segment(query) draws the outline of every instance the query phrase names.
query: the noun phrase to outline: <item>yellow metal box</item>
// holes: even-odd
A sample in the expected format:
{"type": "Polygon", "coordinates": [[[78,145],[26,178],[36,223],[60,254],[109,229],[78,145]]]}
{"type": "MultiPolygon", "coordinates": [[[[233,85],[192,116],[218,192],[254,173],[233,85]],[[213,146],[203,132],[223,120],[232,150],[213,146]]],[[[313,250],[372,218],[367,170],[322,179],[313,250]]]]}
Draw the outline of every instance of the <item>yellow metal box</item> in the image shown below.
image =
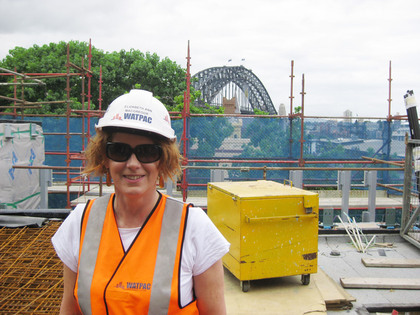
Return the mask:
{"type": "Polygon", "coordinates": [[[223,257],[223,264],[233,275],[241,281],[242,291],[248,291],[250,280],[296,275],[302,275],[302,284],[309,284],[310,274],[317,272],[318,230],[318,209],[319,203],[318,194],[278,183],[273,181],[261,180],[257,181],[227,182],[209,183],[207,190],[207,214],[231,245],[229,253],[223,257]]]}

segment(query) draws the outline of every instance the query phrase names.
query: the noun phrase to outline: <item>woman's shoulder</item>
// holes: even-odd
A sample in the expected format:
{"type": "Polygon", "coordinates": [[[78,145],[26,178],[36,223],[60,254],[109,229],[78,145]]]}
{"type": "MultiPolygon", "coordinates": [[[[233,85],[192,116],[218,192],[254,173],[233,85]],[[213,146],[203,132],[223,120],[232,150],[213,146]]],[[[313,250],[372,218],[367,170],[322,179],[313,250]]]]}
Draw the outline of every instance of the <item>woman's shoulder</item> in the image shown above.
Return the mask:
{"type": "Polygon", "coordinates": [[[190,231],[192,237],[200,239],[204,238],[208,240],[213,239],[224,240],[224,238],[211,220],[207,214],[202,208],[198,207],[190,207],[189,210],[187,222],[187,231],[190,231]]]}
{"type": "Polygon", "coordinates": [[[190,224],[192,223],[196,225],[203,225],[212,224],[212,222],[203,209],[199,207],[191,206],[190,206],[188,210],[188,220],[190,224]]]}
{"type": "Polygon", "coordinates": [[[70,214],[68,218],[73,223],[77,223],[79,224],[82,219],[84,211],[86,207],[86,204],[84,203],[80,203],[82,204],[77,204],[70,214]]]}

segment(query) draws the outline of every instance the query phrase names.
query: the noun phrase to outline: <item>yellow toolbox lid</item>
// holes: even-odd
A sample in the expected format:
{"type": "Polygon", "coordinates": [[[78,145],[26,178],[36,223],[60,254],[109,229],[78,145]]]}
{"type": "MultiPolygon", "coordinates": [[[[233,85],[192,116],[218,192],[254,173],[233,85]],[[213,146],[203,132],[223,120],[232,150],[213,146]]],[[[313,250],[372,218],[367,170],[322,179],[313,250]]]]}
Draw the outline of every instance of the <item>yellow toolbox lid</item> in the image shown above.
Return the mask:
{"type": "Polygon", "coordinates": [[[272,197],[297,196],[318,195],[312,192],[282,184],[273,181],[261,180],[257,181],[250,181],[228,182],[217,182],[209,183],[208,186],[211,189],[217,189],[238,198],[249,198],[272,197]]]}

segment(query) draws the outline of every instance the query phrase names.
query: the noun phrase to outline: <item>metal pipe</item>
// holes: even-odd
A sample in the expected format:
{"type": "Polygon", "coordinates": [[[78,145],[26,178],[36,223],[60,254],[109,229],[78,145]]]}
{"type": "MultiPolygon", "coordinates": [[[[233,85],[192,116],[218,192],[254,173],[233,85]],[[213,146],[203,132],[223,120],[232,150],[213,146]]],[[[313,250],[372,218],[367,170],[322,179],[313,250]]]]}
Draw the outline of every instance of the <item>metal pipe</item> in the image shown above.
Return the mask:
{"type": "MultiPolygon", "coordinates": [[[[44,137],[46,135],[58,135],[63,136],[61,135],[66,135],[66,133],[60,132],[47,132],[43,133],[44,137]]],[[[73,133],[70,133],[70,135],[74,135],[79,136],[83,134],[81,133],[75,132],[71,132],[73,133]]]]}
{"type": "Polygon", "coordinates": [[[366,159],[370,160],[375,163],[380,163],[392,165],[397,166],[402,166],[404,165],[404,161],[401,161],[401,163],[389,161],[382,160],[374,158],[373,158],[362,156],[362,159],[366,159]]]}
{"type": "MultiPolygon", "coordinates": [[[[225,117],[241,117],[243,118],[248,117],[255,118],[253,117],[270,119],[275,118],[289,118],[289,116],[269,115],[264,115],[242,114],[199,114],[191,113],[189,117],[218,117],[216,116],[225,117]]],[[[304,118],[309,119],[317,119],[315,118],[324,119],[337,119],[348,120],[355,119],[355,117],[335,116],[321,116],[305,115],[304,118]]],[[[369,120],[379,120],[384,119],[384,117],[372,116],[358,116],[357,119],[362,120],[360,119],[369,120]]],[[[406,120],[404,115],[402,115],[393,117],[394,119],[398,118],[401,120],[406,120]]],[[[169,112],[174,115],[181,113],[176,112],[169,112]]],[[[300,117],[300,113],[299,115],[291,115],[294,117],[300,117]]],[[[177,117],[175,116],[174,119],[181,119],[181,117],[177,117]]]]}
{"type": "MultiPolygon", "coordinates": [[[[14,89],[14,98],[17,99],[17,87],[15,84],[14,89]]],[[[15,118],[17,114],[16,108],[13,108],[13,114],[15,118]]],[[[17,77],[18,76],[14,75],[14,82],[17,82],[17,77]]],[[[14,100],[13,105],[16,106],[16,101],[15,102],[14,100]]],[[[16,72],[16,67],[14,68],[15,70],[16,72]]]]}
{"type": "Polygon", "coordinates": [[[100,66],[99,83],[99,95],[98,99],[99,105],[99,110],[102,110],[102,82],[103,84],[102,77],[102,65],[100,66]]]}
{"type": "MultiPolygon", "coordinates": [[[[31,114],[30,117],[60,117],[62,118],[67,116],[64,114],[31,114]]],[[[13,115],[12,113],[8,112],[0,112],[0,115],[4,116],[8,116],[13,115]]],[[[81,117],[81,115],[72,115],[72,118],[77,117],[81,117]]],[[[10,107],[13,108],[13,107],[14,106],[10,107]]],[[[16,116],[15,114],[14,116],[16,116]]]]}
{"type": "MultiPolygon", "coordinates": [[[[87,73],[88,83],[88,93],[87,97],[88,103],[87,124],[87,139],[91,138],[90,137],[90,120],[91,100],[91,96],[92,98],[91,91],[91,82],[92,74],[91,70],[92,52],[91,54],[92,48],[91,43],[91,39],[89,39],[89,44],[88,63],[88,70],[89,72],[87,73]]],[[[83,149],[85,144],[85,140],[84,138],[83,145],[83,149]]]]}
{"type": "MultiPolygon", "coordinates": [[[[184,94],[184,100],[183,119],[183,128],[184,128],[182,137],[183,145],[183,156],[182,165],[185,166],[188,164],[188,156],[187,152],[188,148],[189,125],[190,109],[190,58],[191,60],[190,53],[190,44],[188,40],[187,57],[186,56],[187,61],[186,82],[186,91],[184,94]]],[[[187,198],[187,190],[188,186],[186,170],[185,168],[182,172],[183,173],[181,186],[182,190],[183,200],[185,202],[187,198]]]]}
{"type": "MultiPolygon", "coordinates": [[[[43,107],[41,106],[36,106],[14,105],[13,108],[16,109],[30,109],[28,108],[34,109],[38,109],[43,107]]],[[[10,106],[0,106],[0,110],[2,108],[7,109],[12,107],[10,106]]],[[[10,113],[9,114],[10,116],[10,113]]]]}
{"type": "Polygon", "coordinates": [[[66,172],[67,184],[66,182],[67,192],[67,208],[71,208],[70,201],[70,168],[69,170],[70,164],[70,136],[69,132],[70,128],[70,117],[71,113],[70,102],[70,89],[71,91],[70,84],[70,51],[69,44],[67,44],[67,55],[66,60],[67,58],[66,67],[67,72],[66,83],[67,100],[66,121],[66,157],[67,155],[66,162],[67,168],[66,172]]]}
{"type": "Polygon", "coordinates": [[[86,72],[92,74],[93,74],[92,72],[82,66],[83,67],[80,67],[70,62],[68,63],[70,67],[74,68],[79,71],[80,71],[81,74],[84,74],[86,72]]]}
{"type": "Polygon", "coordinates": [[[391,110],[391,104],[392,100],[391,95],[391,83],[392,79],[391,74],[391,61],[389,61],[389,75],[388,82],[389,80],[388,91],[388,119],[390,120],[392,119],[391,110]]]}
{"type": "Polygon", "coordinates": [[[72,113],[77,113],[82,114],[79,116],[83,117],[84,114],[87,114],[94,117],[102,117],[102,116],[105,111],[97,110],[71,110],[72,113]]]}
{"type": "Polygon", "coordinates": [[[0,94],[0,98],[16,102],[19,102],[24,104],[33,105],[51,104],[62,104],[67,102],[65,101],[47,101],[35,102],[31,102],[15,98],[10,98],[5,96],[1,96],[0,94]]]}
{"type": "Polygon", "coordinates": [[[304,138],[304,98],[306,93],[305,90],[305,78],[303,73],[302,76],[302,89],[301,96],[302,94],[301,113],[301,130],[300,147],[300,151],[299,166],[304,166],[305,162],[304,158],[303,157],[303,145],[305,141],[304,138]]]}
{"type": "Polygon", "coordinates": [[[29,86],[36,85],[40,85],[37,83],[33,83],[27,82],[29,83],[19,82],[12,82],[10,83],[0,83],[0,86],[4,86],[19,85],[29,86]]]}
{"type": "Polygon", "coordinates": [[[17,76],[23,77],[25,79],[32,80],[40,84],[41,85],[46,85],[45,82],[41,81],[37,79],[32,78],[24,74],[23,74],[13,71],[0,67],[0,70],[6,72],[10,73],[17,76]]]}
{"type": "Polygon", "coordinates": [[[293,99],[294,98],[293,93],[293,78],[295,77],[293,71],[294,73],[294,60],[292,60],[291,63],[291,73],[289,77],[291,78],[291,83],[290,102],[289,122],[289,158],[292,158],[293,146],[293,99]]]}
{"type": "MultiPolygon", "coordinates": [[[[403,171],[404,169],[403,167],[399,168],[380,168],[374,167],[370,168],[364,167],[366,168],[332,167],[250,167],[247,166],[246,169],[249,170],[294,170],[317,171],[340,171],[338,170],[347,171],[375,171],[373,170],[380,171],[403,171]]],[[[244,167],[222,166],[182,166],[182,170],[189,169],[221,169],[240,170],[244,170],[244,167]]]]}
{"type": "Polygon", "coordinates": [[[12,98],[5,96],[0,95],[0,99],[4,99],[10,101],[24,103],[28,103],[26,104],[32,105],[32,102],[27,102],[23,100],[19,99],[15,96],[16,97],[12,98]]]}
{"type": "Polygon", "coordinates": [[[80,170],[80,167],[74,167],[68,166],[70,167],[64,166],[38,166],[20,165],[13,165],[12,168],[19,169],[43,169],[62,170],[80,170]]]}
{"type": "MultiPolygon", "coordinates": [[[[68,75],[65,73],[25,73],[26,76],[31,76],[31,79],[39,79],[52,78],[61,77],[65,77],[68,75]]],[[[0,73],[0,76],[5,76],[12,75],[14,74],[6,73],[0,73]]],[[[70,73],[70,76],[80,76],[80,73],[70,73]]]]}
{"type": "MultiPolygon", "coordinates": [[[[251,160],[245,159],[241,160],[225,159],[189,159],[188,161],[192,163],[244,163],[267,164],[297,164],[300,162],[297,160],[267,160],[269,159],[263,160],[251,160]]],[[[365,164],[369,165],[371,164],[375,164],[374,162],[364,161],[342,160],[333,160],[329,161],[305,161],[305,164],[365,164]]],[[[402,167],[404,165],[398,165],[402,167]]]]}

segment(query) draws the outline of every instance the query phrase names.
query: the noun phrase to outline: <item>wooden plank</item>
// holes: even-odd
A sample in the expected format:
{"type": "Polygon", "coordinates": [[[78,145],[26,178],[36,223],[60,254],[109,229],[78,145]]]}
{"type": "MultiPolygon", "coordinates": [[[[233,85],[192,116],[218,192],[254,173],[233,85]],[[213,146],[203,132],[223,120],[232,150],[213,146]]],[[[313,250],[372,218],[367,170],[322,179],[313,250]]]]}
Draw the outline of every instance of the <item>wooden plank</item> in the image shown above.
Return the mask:
{"type": "Polygon", "coordinates": [[[340,309],[347,308],[352,306],[352,302],[356,301],[356,299],[348,293],[334,281],[320,268],[318,268],[318,273],[310,275],[311,276],[327,306],[327,310],[336,309],[340,309]]]}
{"type": "Polygon", "coordinates": [[[353,278],[340,278],[341,285],[345,288],[358,288],[381,289],[420,289],[420,279],[416,279],[408,278],[405,279],[401,278],[369,278],[355,277],[353,278]]]}
{"type": "Polygon", "coordinates": [[[377,247],[393,248],[393,243],[375,243],[374,246],[377,247]]]}
{"type": "Polygon", "coordinates": [[[399,268],[420,268],[420,259],[390,258],[362,258],[362,263],[367,267],[378,267],[399,268]]]}

